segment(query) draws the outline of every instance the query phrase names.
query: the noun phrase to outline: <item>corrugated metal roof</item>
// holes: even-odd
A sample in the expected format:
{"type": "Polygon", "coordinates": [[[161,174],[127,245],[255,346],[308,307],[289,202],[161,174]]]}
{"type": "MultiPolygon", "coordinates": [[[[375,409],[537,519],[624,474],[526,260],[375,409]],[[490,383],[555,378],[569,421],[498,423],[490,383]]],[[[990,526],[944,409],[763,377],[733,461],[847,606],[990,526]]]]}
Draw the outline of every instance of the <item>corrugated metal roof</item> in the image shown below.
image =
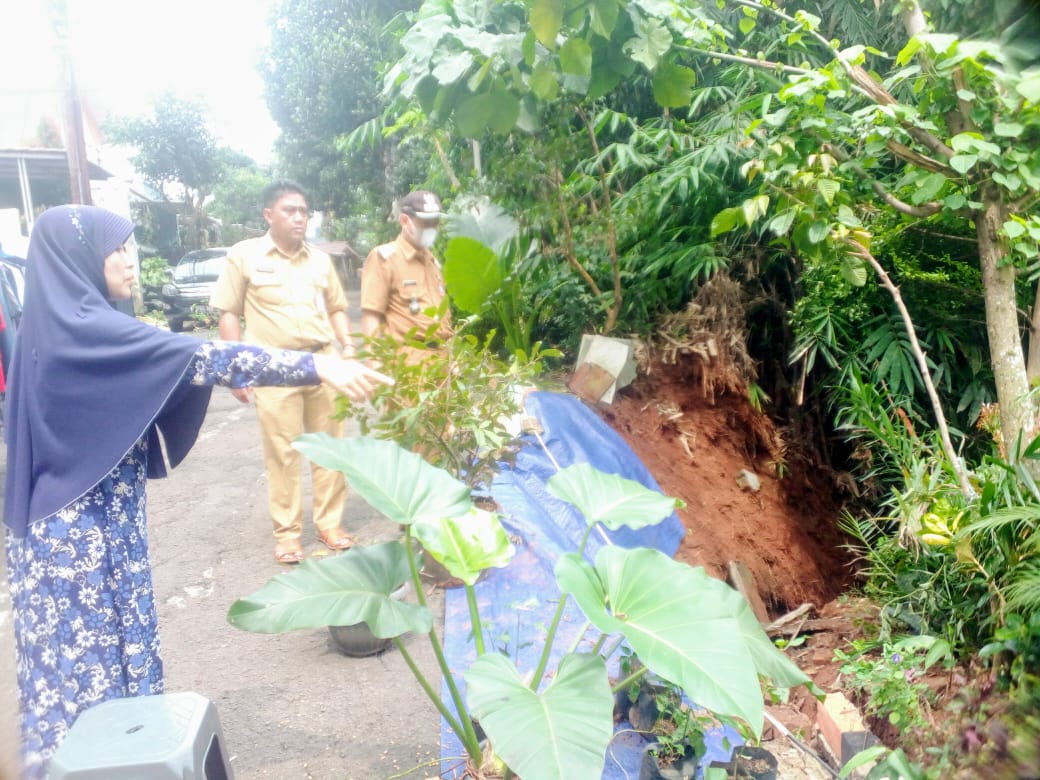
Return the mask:
{"type": "MultiPolygon", "coordinates": [[[[43,179],[68,181],[70,173],[65,149],[23,148],[0,148],[0,178],[18,179],[18,158],[24,159],[30,181],[43,179]]],[[[89,162],[89,179],[94,180],[111,178],[112,174],[97,164],[89,162]]]]}

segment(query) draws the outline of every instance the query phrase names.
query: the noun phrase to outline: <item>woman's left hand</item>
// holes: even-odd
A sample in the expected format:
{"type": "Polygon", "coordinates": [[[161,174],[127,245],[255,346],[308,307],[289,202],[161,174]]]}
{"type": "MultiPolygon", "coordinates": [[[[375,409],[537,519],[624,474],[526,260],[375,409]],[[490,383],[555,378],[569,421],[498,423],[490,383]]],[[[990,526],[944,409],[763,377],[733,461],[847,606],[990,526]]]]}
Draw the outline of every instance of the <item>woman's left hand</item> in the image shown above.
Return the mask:
{"type": "Polygon", "coordinates": [[[378,385],[391,385],[395,383],[391,377],[374,370],[359,361],[351,359],[347,360],[328,355],[315,354],[314,358],[315,366],[319,377],[323,383],[327,384],[354,401],[362,401],[369,397],[378,385]]]}

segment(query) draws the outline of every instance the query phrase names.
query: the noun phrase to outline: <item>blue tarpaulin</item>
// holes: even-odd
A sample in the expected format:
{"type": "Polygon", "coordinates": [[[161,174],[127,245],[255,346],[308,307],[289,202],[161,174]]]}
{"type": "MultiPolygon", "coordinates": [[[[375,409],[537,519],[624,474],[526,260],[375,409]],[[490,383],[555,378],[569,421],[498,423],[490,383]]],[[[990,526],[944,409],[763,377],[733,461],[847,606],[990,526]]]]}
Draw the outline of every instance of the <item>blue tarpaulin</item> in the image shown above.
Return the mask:
{"type": "MultiPolygon", "coordinates": [[[[623,439],[573,395],[534,391],[525,398],[525,414],[540,423],[540,436],[528,434],[513,466],[501,469],[489,490],[501,508],[502,521],[517,551],[507,568],[492,569],[474,586],[489,652],[505,652],[524,676],[536,668],[560,594],[553,571],[560,554],[577,551],[588,526],[575,507],[550,495],[545,482],[560,468],[580,463],[636,481],[658,491],[656,481],[623,439]]],[[[651,547],[673,557],[685,532],[680,520],[674,513],[662,523],[635,531],[626,527],[613,532],[599,526],[590,537],[584,554],[591,562],[600,548],[608,543],[628,548],[651,547]]],[[[476,658],[464,588],[446,590],[444,651],[455,680],[463,686],[462,674],[476,658]]],[[[637,777],[642,749],[647,742],[626,723],[620,723],[608,750],[602,780],[623,780],[637,777]]],[[[554,643],[554,662],[571,649],[587,619],[570,599],[554,643]]],[[[463,747],[451,729],[442,721],[442,773],[447,777],[460,776],[463,747]]],[[[704,762],[729,759],[728,747],[743,742],[736,732],[729,728],[707,734],[708,754],[704,762]]],[[[593,628],[578,645],[577,650],[591,650],[598,636],[593,628]]],[[[617,657],[608,660],[608,667],[616,673],[617,657]]]]}

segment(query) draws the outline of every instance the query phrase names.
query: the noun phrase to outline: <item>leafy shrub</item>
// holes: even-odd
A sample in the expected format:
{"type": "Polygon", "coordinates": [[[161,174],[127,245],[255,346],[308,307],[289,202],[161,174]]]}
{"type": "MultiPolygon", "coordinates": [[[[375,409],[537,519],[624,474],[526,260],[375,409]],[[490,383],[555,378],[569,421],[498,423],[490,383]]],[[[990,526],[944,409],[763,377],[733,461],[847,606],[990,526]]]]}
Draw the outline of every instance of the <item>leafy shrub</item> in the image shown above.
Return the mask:
{"type": "Polygon", "coordinates": [[[850,655],[840,650],[835,651],[836,658],[842,661],[841,673],[846,676],[848,685],[866,695],[865,709],[869,714],[886,719],[900,730],[926,726],[925,709],[934,702],[934,695],[921,678],[922,674],[940,658],[949,654],[949,646],[945,641],[924,635],[904,638],[892,643],[885,643],[879,655],[864,650],[850,655]]]}
{"type": "Polygon", "coordinates": [[[369,339],[360,357],[375,361],[396,380],[394,385],[378,389],[371,400],[375,413],[370,415],[368,406],[339,397],[336,412],[341,419],[350,415],[358,419],[362,434],[390,440],[412,450],[472,488],[488,484],[500,461],[508,461],[515,452],[524,392],[540,371],[542,353],[536,343],[528,360],[516,355],[506,362],[497,357],[490,346],[495,335],[493,330],[482,342],[467,333],[455,333],[436,350],[429,350],[425,334],[412,334],[403,344],[388,336],[369,339]]]}

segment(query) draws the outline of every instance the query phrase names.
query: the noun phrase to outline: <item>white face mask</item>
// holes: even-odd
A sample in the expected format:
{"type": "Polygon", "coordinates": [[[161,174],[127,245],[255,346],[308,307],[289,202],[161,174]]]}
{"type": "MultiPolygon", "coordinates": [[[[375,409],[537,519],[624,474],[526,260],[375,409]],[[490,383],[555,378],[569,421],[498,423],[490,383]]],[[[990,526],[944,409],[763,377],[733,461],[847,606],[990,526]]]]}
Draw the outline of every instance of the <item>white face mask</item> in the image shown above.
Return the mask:
{"type": "Polygon", "coordinates": [[[437,228],[428,228],[421,230],[419,237],[419,244],[424,248],[428,249],[432,247],[435,242],[438,232],[437,228]]]}

